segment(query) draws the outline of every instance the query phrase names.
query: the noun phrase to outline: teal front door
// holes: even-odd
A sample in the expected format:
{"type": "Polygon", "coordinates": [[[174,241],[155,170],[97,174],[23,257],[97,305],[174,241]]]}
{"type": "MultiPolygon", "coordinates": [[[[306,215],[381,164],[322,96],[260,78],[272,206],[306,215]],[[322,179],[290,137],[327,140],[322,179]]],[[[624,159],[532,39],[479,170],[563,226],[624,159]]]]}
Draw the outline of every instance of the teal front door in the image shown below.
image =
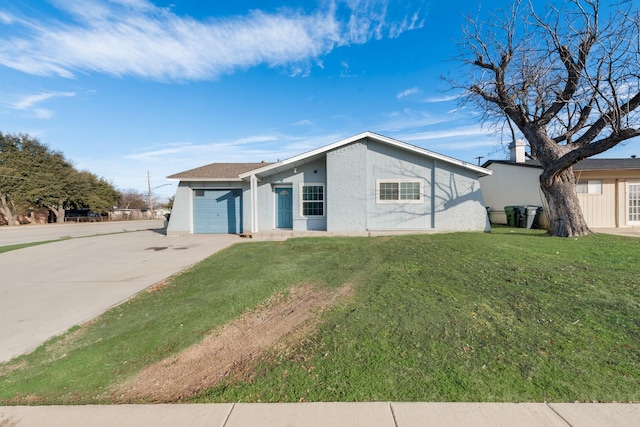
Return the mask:
{"type": "Polygon", "coordinates": [[[276,227],[289,229],[293,227],[292,214],[292,193],[291,188],[275,188],[277,202],[276,215],[276,227]]]}

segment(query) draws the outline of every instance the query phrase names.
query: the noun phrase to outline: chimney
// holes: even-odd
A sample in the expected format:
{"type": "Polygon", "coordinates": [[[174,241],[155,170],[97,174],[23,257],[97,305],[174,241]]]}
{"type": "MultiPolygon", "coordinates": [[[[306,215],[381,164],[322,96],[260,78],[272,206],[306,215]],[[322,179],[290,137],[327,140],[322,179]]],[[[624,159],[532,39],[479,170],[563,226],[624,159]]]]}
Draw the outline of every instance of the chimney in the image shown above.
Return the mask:
{"type": "Polygon", "coordinates": [[[510,161],[517,163],[525,163],[525,150],[526,144],[523,139],[518,139],[509,145],[510,155],[510,161]]]}

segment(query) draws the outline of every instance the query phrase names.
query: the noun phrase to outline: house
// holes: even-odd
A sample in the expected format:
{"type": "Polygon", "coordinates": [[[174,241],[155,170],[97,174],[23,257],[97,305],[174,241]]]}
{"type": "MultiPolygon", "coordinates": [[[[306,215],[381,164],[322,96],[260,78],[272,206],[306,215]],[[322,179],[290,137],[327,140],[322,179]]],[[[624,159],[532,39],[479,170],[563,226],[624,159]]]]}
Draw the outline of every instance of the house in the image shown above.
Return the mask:
{"type": "MultiPolygon", "coordinates": [[[[585,159],[574,165],[573,169],[577,184],[576,190],[585,220],[589,227],[621,227],[640,226],[640,159],[633,157],[616,159],[594,158],[585,159]]],[[[539,177],[543,169],[538,161],[525,158],[525,141],[519,140],[510,146],[510,160],[490,160],[481,165],[493,171],[493,175],[488,175],[480,178],[484,199],[489,209],[489,216],[492,223],[507,224],[504,206],[530,205],[543,207],[545,203],[539,184],[539,177]]]]}
{"type": "Polygon", "coordinates": [[[297,231],[315,230],[333,232],[490,230],[478,177],[491,174],[490,170],[370,132],[365,132],[276,163],[215,163],[172,175],[167,178],[179,180],[168,228],[168,234],[193,233],[238,233],[253,234],[281,229],[297,231]]]}

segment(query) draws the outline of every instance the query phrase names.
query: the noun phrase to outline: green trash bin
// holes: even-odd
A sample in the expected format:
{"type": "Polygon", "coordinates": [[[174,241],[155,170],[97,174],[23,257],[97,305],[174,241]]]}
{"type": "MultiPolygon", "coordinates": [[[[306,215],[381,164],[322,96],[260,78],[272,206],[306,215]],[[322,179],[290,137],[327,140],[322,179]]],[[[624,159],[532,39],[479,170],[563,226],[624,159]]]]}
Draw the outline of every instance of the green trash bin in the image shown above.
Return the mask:
{"type": "Polygon", "coordinates": [[[507,225],[511,227],[515,227],[516,225],[516,207],[514,206],[505,206],[504,208],[507,220],[507,225]]]}

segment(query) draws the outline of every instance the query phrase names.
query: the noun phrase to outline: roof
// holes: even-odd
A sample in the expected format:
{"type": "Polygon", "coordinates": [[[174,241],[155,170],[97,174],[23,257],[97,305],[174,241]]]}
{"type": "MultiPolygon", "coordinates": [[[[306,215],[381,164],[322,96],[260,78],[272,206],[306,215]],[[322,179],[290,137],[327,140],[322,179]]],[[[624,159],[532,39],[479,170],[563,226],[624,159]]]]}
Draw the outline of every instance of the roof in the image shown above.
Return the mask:
{"type": "Polygon", "coordinates": [[[573,170],[609,170],[632,169],[640,169],[640,159],[636,158],[619,158],[615,159],[599,158],[589,158],[582,161],[573,166],[573,170]]]}
{"type": "Polygon", "coordinates": [[[342,140],[276,163],[269,164],[254,170],[249,170],[240,174],[240,178],[245,179],[253,175],[259,175],[264,176],[274,174],[307,163],[314,161],[323,156],[330,151],[345,146],[363,139],[370,139],[435,159],[467,169],[471,170],[482,175],[491,175],[492,171],[485,168],[443,155],[409,144],[387,137],[367,131],[342,140]]]}
{"type": "Polygon", "coordinates": [[[202,181],[241,181],[239,175],[248,171],[262,167],[270,163],[264,162],[260,162],[258,163],[214,163],[171,175],[166,178],[171,179],[179,179],[185,181],[195,180],[202,181]]]}
{"type": "MultiPolygon", "coordinates": [[[[627,170],[640,169],[640,158],[587,158],[573,165],[573,170],[576,171],[599,170],[627,170]]],[[[487,167],[494,163],[500,164],[504,164],[521,167],[543,168],[538,160],[527,160],[523,163],[518,163],[508,160],[489,160],[482,165],[483,167],[487,167]]]]}

